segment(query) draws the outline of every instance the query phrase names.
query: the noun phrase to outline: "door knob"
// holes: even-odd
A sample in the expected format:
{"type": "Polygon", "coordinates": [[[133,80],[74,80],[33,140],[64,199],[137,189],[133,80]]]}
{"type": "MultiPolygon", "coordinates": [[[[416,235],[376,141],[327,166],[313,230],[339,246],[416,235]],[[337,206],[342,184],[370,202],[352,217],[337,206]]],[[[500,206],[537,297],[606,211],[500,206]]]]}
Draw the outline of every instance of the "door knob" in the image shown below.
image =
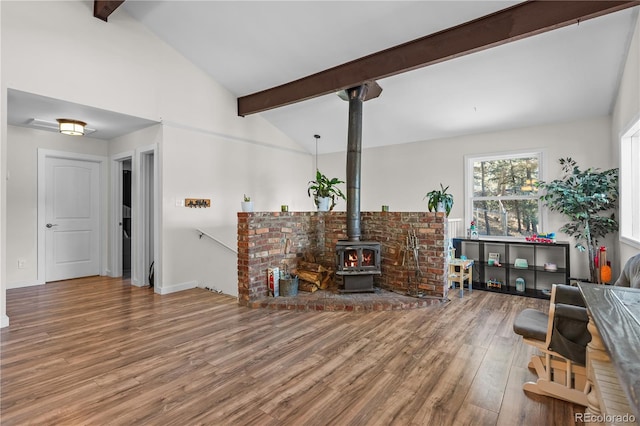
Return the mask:
{"type": "Polygon", "coordinates": [[[47,228],[51,228],[55,226],[58,226],[58,224],[54,224],[48,223],[46,225],[47,228]]]}

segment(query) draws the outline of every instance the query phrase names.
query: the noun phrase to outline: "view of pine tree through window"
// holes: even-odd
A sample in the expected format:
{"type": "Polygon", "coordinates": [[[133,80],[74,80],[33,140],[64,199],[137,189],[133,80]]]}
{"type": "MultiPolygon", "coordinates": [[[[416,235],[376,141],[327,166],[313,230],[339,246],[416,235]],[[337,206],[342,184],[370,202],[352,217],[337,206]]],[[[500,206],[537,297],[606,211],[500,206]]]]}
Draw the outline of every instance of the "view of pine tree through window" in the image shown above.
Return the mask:
{"type": "Polygon", "coordinates": [[[539,179],[540,171],[540,154],[532,153],[511,156],[475,158],[471,159],[469,166],[472,167],[472,193],[470,198],[472,219],[476,224],[479,235],[496,236],[522,237],[541,232],[540,227],[540,205],[536,183],[539,179]]]}

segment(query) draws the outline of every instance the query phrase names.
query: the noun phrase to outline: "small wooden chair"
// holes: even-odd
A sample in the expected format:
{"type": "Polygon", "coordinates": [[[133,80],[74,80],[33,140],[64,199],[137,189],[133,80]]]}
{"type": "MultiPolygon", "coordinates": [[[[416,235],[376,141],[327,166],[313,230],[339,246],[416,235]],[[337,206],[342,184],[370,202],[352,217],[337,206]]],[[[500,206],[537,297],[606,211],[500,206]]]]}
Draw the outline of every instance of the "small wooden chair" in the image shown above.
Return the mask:
{"type": "Polygon", "coordinates": [[[521,335],[526,343],[536,347],[543,355],[533,355],[527,367],[535,369],[538,378],[536,382],[527,382],[522,386],[525,391],[548,396],[586,406],[588,387],[585,367],[586,345],[592,339],[587,329],[588,318],[585,305],[578,288],[565,285],[554,284],[552,289],[549,312],[548,314],[532,309],[525,309],[516,317],[513,327],[515,333],[521,335]]]}

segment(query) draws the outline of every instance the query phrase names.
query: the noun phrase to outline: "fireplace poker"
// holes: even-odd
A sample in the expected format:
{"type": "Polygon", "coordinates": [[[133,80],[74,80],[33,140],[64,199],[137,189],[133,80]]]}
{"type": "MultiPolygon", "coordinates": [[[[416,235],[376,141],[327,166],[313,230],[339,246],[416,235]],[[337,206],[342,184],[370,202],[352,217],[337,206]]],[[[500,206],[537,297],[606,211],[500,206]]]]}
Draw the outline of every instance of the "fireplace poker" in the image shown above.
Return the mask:
{"type": "Polygon", "coordinates": [[[415,289],[410,289],[411,285],[411,279],[409,278],[408,286],[409,290],[409,295],[419,296],[419,292],[418,289],[420,273],[419,262],[419,248],[417,236],[415,230],[412,229],[408,231],[408,235],[406,238],[406,245],[403,256],[403,267],[405,263],[406,252],[412,252],[413,254],[415,265],[415,289]]]}
{"type": "Polygon", "coordinates": [[[418,249],[418,240],[416,235],[415,230],[411,230],[411,246],[413,250],[414,257],[416,270],[416,276],[420,275],[419,274],[419,270],[418,249]]]}

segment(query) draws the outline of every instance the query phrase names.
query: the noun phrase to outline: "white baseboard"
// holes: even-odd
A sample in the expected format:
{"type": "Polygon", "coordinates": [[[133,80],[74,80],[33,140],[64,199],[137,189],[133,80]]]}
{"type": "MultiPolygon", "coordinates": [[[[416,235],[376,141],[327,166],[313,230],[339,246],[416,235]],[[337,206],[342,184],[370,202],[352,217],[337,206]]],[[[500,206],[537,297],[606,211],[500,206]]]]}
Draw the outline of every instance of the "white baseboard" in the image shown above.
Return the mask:
{"type": "Polygon", "coordinates": [[[148,285],[144,284],[143,284],[137,280],[133,280],[132,278],[131,283],[131,285],[138,287],[145,287],[148,285]]]}
{"type": "Polygon", "coordinates": [[[7,283],[7,289],[13,289],[27,287],[40,285],[44,285],[44,283],[37,281],[21,281],[19,282],[7,283]]]}
{"type": "Polygon", "coordinates": [[[8,327],[9,325],[9,318],[7,315],[3,315],[1,319],[0,320],[0,328],[8,327]]]}
{"type": "Polygon", "coordinates": [[[162,295],[168,294],[180,291],[191,289],[198,287],[198,283],[195,281],[186,282],[173,285],[169,286],[157,287],[153,288],[155,292],[162,295]]]}

